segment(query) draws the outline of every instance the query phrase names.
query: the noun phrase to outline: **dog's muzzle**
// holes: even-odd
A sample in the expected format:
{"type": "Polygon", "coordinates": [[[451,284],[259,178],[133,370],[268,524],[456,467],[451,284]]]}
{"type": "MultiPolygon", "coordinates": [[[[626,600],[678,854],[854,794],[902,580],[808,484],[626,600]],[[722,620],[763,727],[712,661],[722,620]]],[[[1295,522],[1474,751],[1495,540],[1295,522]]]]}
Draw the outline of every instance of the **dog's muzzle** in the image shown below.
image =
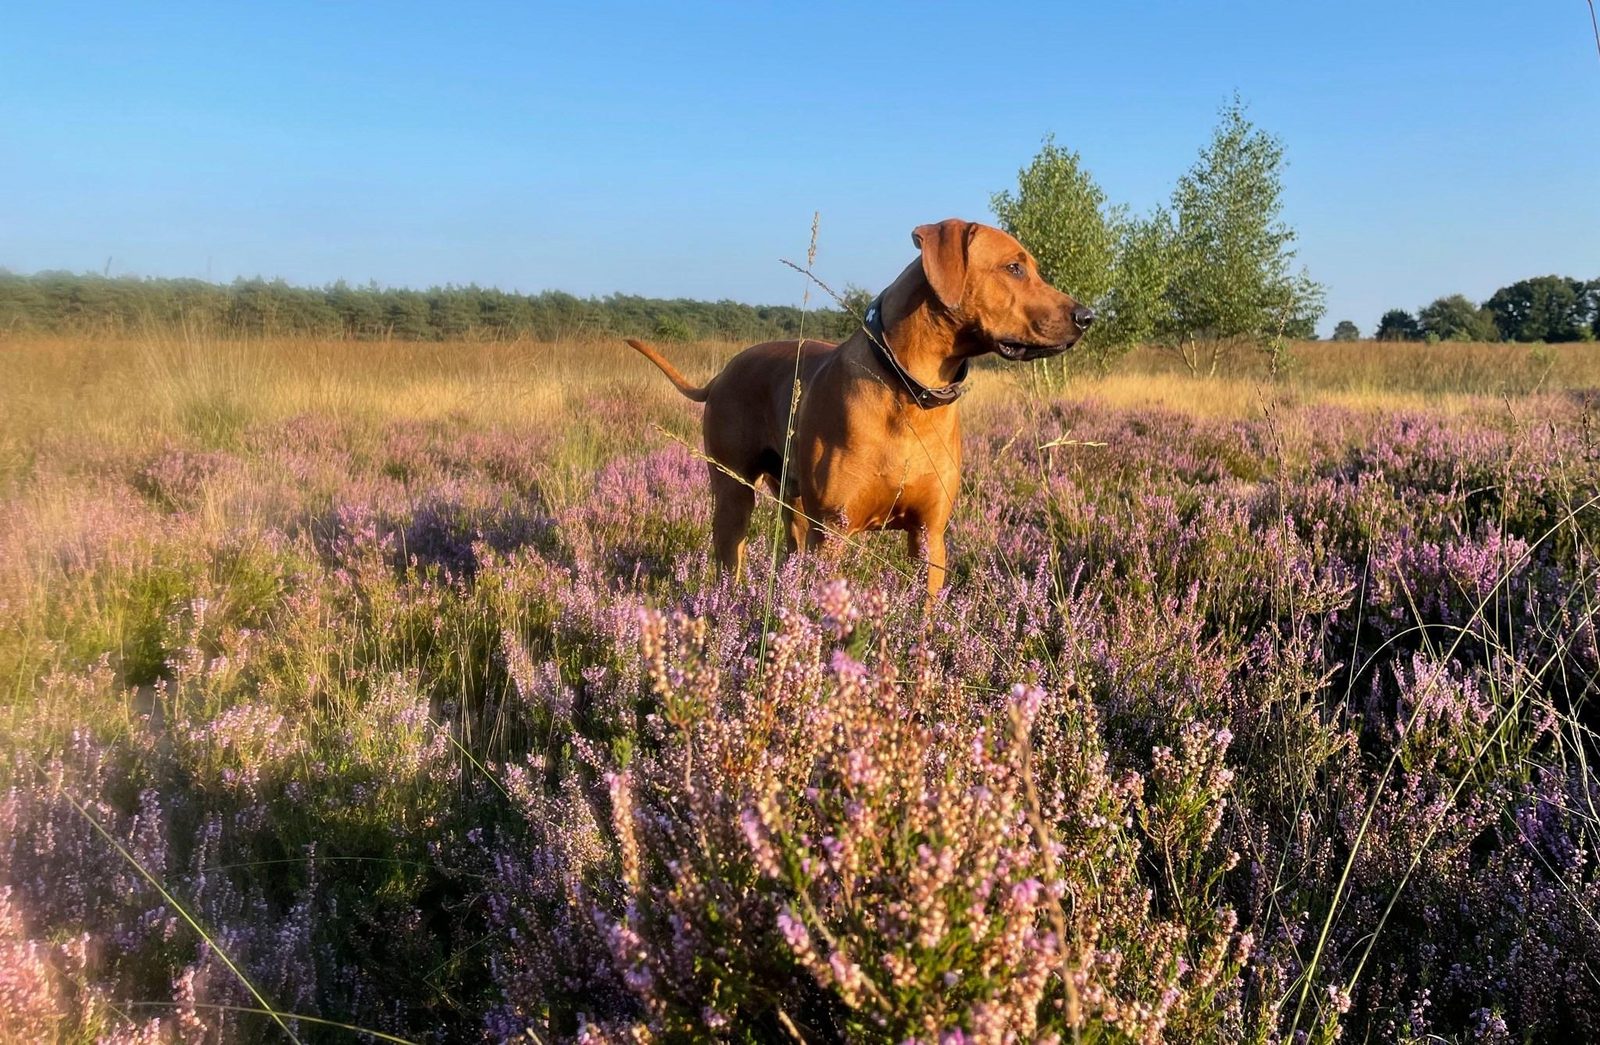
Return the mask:
{"type": "Polygon", "coordinates": [[[1028,361],[1057,355],[1069,349],[1079,341],[1095,321],[1096,315],[1093,309],[1082,305],[1075,305],[1070,314],[1074,331],[1062,340],[1053,342],[1031,339],[1016,339],[994,338],[995,351],[1004,358],[1013,361],[1028,361]]]}

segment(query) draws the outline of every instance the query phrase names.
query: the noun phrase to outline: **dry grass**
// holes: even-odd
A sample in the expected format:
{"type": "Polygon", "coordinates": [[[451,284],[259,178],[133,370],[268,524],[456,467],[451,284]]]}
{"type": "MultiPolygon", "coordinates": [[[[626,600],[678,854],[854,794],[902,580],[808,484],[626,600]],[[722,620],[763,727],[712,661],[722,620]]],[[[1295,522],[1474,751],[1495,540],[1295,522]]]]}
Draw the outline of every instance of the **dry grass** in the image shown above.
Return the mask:
{"type": "MultiPolygon", "coordinates": [[[[113,454],[172,434],[223,447],[246,426],[309,413],[380,424],[395,420],[458,420],[467,425],[559,425],[583,415],[586,403],[621,392],[654,415],[677,417],[683,402],[654,368],[617,341],[406,343],[357,343],[295,339],[230,341],[168,333],[133,339],[23,337],[0,340],[0,482],[26,474],[41,450],[80,447],[86,453],[113,454]]],[[[1413,344],[1307,342],[1293,347],[1288,372],[1273,377],[1262,357],[1239,358],[1225,375],[1209,379],[1189,377],[1176,359],[1149,348],[1133,353],[1107,375],[1070,377],[1065,394],[1119,407],[1157,405],[1208,416],[1243,417],[1259,414],[1264,402],[1322,401],[1353,408],[1421,408],[1457,412],[1509,396],[1600,388],[1600,345],[1413,344]]],[[[989,364],[979,369],[969,403],[975,406],[1029,393],[1042,372],[989,364]]],[[[667,353],[692,381],[706,380],[741,346],[731,342],[670,345],[667,353]]],[[[682,409],[685,434],[693,430],[693,413],[682,409]]]]}
{"type": "MultiPolygon", "coordinates": [[[[224,446],[245,427],[311,413],[377,425],[396,420],[458,420],[470,426],[552,424],[582,414],[586,402],[621,391],[644,403],[682,401],[655,370],[620,343],[355,343],[293,339],[217,340],[165,335],[137,339],[15,338],[0,340],[0,481],[26,473],[41,450],[112,454],[174,434],[204,444],[224,446]]],[[[737,346],[696,345],[678,347],[673,354],[689,372],[708,376],[737,346]]]]}
{"type": "MultiPolygon", "coordinates": [[[[199,401],[230,402],[261,420],[321,411],[414,419],[458,415],[477,420],[554,412],[591,394],[623,387],[668,398],[675,395],[621,343],[460,342],[456,343],[357,343],[293,339],[219,340],[161,336],[126,340],[23,338],[0,341],[0,403],[9,429],[38,431],[90,417],[122,433],[174,419],[199,401]]],[[[717,346],[687,346],[676,353],[690,369],[708,369],[727,354],[717,346]]]]}
{"type": "MultiPolygon", "coordinates": [[[[1534,391],[1600,387],[1600,344],[1535,345],[1512,343],[1444,343],[1436,344],[1366,341],[1344,342],[1314,341],[1294,343],[1289,349],[1287,373],[1279,380],[1309,391],[1372,394],[1422,394],[1431,397],[1441,394],[1474,395],[1521,394],[1534,391]]],[[[1117,372],[1187,375],[1176,356],[1147,347],[1131,354],[1118,365],[1117,372]]],[[[1240,353],[1223,377],[1232,380],[1271,380],[1270,361],[1263,353],[1240,353]]]]}

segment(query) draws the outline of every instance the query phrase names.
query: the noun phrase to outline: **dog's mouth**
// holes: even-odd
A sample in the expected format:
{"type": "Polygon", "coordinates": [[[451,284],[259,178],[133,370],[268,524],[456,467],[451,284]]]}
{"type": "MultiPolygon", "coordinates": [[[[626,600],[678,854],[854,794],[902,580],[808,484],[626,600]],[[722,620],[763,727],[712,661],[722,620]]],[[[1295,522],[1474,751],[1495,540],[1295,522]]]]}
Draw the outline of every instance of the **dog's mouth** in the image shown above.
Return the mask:
{"type": "Polygon", "coordinates": [[[1043,343],[1028,341],[996,339],[994,348],[998,354],[1011,361],[1028,361],[1057,355],[1069,348],[1078,339],[1074,338],[1067,341],[1056,343],[1043,343]]]}

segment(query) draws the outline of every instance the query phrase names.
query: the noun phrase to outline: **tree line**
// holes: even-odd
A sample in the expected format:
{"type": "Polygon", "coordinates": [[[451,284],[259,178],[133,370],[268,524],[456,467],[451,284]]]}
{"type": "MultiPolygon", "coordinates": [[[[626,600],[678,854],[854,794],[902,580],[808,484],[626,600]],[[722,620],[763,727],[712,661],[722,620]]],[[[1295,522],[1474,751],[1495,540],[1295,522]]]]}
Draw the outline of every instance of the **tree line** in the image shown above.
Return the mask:
{"type": "MultiPolygon", "coordinates": [[[[295,287],[281,280],[243,279],[224,285],[193,279],[136,278],[55,272],[21,275],[0,270],[0,334],[19,332],[112,335],[183,326],[237,336],[302,336],[359,340],[539,339],[552,340],[594,336],[641,336],[664,340],[723,339],[750,342],[803,335],[840,340],[857,324],[844,310],[643,297],[623,294],[585,298],[558,291],[522,294],[475,286],[445,286],[423,290],[354,286],[341,282],[319,288],[295,287]]],[[[845,297],[859,307],[866,294],[853,288],[845,297]]]]}
{"type": "MultiPolygon", "coordinates": [[[[1398,308],[1383,313],[1373,335],[1380,341],[1448,341],[1585,342],[1600,339],[1600,279],[1585,281],[1564,276],[1550,275],[1521,280],[1500,289],[1479,305],[1460,294],[1441,297],[1414,313],[1398,308]]],[[[1338,322],[1333,334],[1334,340],[1357,340],[1361,335],[1359,328],[1348,319],[1338,322]]]]}

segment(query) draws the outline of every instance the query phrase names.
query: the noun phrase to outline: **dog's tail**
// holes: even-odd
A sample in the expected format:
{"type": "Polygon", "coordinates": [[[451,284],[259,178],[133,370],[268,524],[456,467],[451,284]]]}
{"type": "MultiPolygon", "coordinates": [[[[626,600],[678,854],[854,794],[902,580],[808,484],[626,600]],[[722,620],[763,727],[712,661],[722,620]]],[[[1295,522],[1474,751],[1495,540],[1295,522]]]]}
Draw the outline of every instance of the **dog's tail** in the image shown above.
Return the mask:
{"type": "Polygon", "coordinates": [[[626,338],[626,343],[644,356],[658,367],[684,396],[695,402],[705,402],[708,396],[708,388],[692,386],[683,375],[652,346],[640,340],[626,338]]]}

